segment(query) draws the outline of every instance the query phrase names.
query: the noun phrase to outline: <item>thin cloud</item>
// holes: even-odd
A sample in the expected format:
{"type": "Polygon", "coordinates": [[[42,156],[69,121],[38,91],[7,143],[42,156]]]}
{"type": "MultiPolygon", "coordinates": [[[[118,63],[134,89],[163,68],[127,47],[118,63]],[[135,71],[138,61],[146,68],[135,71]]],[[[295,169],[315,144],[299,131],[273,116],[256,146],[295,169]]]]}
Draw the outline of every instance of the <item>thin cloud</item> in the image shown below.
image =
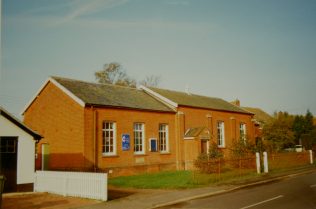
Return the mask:
{"type": "Polygon", "coordinates": [[[53,19],[52,17],[55,12],[60,14],[54,19],[59,20],[52,25],[55,25],[63,24],[81,17],[87,15],[94,14],[105,10],[123,5],[129,2],[131,0],[71,0],[73,1],[68,1],[57,3],[53,5],[47,6],[40,6],[36,8],[32,9],[20,14],[21,17],[25,18],[34,16],[44,18],[53,19]],[[62,12],[60,15],[61,10],[66,12],[62,12]]]}
{"type": "Polygon", "coordinates": [[[188,31],[207,31],[214,30],[218,27],[216,25],[212,25],[208,23],[198,23],[175,21],[164,21],[152,19],[140,20],[110,20],[94,18],[77,18],[67,22],[65,22],[65,17],[47,16],[40,18],[34,17],[10,17],[6,20],[12,25],[16,25],[17,28],[21,25],[27,25],[41,27],[45,28],[64,27],[75,27],[89,29],[98,29],[102,28],[113,29],[147,29],[154,30],[152,29],[163,30],[170,30],[177,31],[175,30],[188,31]]]}
{"type": "Polygon", "coordinates": [[[127,3],[130,0],[89,0],[91,1],[83,0],[75,0],[72,5],[72,10],[67,16],[66,14],[65,20],[71,20],[76,18],[82,16],[99,12],[103,10],[116,7],[127,3]]]}

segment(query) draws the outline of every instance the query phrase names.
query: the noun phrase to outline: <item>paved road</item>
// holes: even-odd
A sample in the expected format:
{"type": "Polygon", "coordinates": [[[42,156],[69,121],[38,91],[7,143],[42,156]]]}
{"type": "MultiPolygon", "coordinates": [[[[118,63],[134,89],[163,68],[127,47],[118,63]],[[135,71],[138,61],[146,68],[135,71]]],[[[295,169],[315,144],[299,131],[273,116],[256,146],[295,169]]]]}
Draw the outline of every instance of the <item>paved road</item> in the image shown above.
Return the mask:
{"type": "Polygon", "coordinates": [[[288,178],[281,181],[271,183],[266,185],[258,186],[216,196],[200,199],[193,200],[189,201],[166,207],[162,207],[164,209],[178,208],[189,209],[249,209],[247,208],[256,209],[277,209],[281,208],[290,209],[316,209],[316,173],[288,178]]]}

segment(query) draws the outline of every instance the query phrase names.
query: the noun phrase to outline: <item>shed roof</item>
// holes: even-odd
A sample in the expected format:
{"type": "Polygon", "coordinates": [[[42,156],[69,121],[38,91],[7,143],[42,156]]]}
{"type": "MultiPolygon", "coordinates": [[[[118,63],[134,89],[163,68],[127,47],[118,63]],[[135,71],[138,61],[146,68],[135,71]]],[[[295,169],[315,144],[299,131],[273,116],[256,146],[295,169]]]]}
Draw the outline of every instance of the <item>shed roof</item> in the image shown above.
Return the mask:
{"type": "Polygon", "coordinates": [[[174,111],[162,103],[158,101],[141,90],[134,88],[120,86],[116,85],[108,84],[100,84],[81,81],[72,79],[57,77],[52,77],[54,80],[64,87],[81,100],[87,105],[95,105],[116,107],[123,108],[140,109],[145,110],[167,112],[174,112],[174,111]]]}
{"type": "Polygon", "coordinates": [[[2,107],[0,105],[0,115],[1,115],[7,119],[20,128],[29,134],[34,137],[35,140],[39,140],[44,137],[42,137],[42,136],[28,127],[22,122],[7,111],[2,107]]]}
{"type": "Polygon", "coordinates": [[[253,113],[247,111],[222,99],[213,97],[210,97],[193,94],[188,94],[188,93],[169,90],[157,88],[150,87],[149,89],[170,100],[178,104],[178,105],[194,107],[201,108],[217,110],[225,111],[242,113],[245,114],[249,114],[253,115],[253,113]]]}

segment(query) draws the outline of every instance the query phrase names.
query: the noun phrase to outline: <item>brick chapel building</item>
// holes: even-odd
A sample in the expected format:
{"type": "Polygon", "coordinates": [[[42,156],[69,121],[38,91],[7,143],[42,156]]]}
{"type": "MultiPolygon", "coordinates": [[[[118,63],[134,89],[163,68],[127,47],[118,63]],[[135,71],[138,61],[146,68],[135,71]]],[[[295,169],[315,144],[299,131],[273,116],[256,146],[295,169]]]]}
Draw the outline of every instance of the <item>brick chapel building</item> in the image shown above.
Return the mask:
{"type": "Polygon", "coordinates": [[[118,175],[128,175],[143,172],[153,172],[163,170],[171,170],[192,169],[194,161],[200,153],[207,152],[209,146],[212,141],[223,151],[225,156],[229,155],[229,150],[234,140],[242,138],[246,140],[254,140],[255,133],[254,114],[221,99],[197,95],[188,93],[149,87],[132,88],[106,84],[99,84],[58,77],[50,77],[44,84],[23,111],[24,123],[44,137],[38,145],[37,150],[36,169],[61,170],[105,171],[118,175]]]}

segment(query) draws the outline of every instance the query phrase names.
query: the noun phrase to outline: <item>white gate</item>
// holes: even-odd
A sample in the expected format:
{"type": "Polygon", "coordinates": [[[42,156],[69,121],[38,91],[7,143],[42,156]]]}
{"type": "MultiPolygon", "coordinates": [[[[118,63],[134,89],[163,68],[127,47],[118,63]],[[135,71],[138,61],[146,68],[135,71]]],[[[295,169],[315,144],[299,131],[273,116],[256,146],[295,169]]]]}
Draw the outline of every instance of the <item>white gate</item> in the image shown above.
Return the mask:
{"type": "Polygon", "coordinates": [[[107,173],[97,173],[75,172],[70,172],[48,171],[36,171],[35,175],[34,188],[34,192],[46,192],[68,196],[88,198],[92,199],[96,199],[106,201],[107,199],[107,173]]]}

